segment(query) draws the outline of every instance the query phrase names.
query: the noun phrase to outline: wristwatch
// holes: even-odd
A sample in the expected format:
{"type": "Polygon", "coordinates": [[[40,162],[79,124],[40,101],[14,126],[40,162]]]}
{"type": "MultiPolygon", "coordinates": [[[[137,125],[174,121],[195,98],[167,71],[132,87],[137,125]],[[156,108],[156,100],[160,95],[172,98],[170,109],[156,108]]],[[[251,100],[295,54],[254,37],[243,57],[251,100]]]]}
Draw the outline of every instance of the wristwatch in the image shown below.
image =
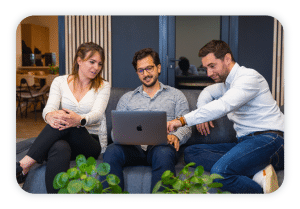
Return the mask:
{"type": "Polygon", "coordinates": [[[78,127],[76,128],[83,127],[86,125],[86,119],[84,118],[83,117],[80,121],[80,126],[76,126],[78,127]]]}
{"type": "Polygon", "coordinates": [[[179,115],[181,116],[176,117],[176,119],[180,121],[183,127],[184,126],[186,125],[186,123],[184,119],[183,116],[179,115]]]}

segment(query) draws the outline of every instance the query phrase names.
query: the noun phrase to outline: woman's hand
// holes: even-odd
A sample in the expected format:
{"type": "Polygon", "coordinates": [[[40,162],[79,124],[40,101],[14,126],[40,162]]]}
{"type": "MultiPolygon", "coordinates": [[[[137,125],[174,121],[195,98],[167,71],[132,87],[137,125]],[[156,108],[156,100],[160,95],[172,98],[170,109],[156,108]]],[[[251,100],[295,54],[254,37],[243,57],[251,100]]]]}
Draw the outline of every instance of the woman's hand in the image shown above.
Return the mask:
{"type": "Polygon", "coordinates": [[[69,124],[65,126],[64,129],[72,127],[76,127],[80,125],[81,117],[81,116],[76,113],[75,112],[68,109],[62,108],[63,111],[65,111],[66,115],[62,118],[69,124]]]}
{"type": "Polygon", "coordinates": [[[46,120],[51,127],[59,130],[63,130],[71,127],[75,127],[79,125],[80,125],[81,116],[76,113],[73,111],[63,108],[64,109],[48,113],[46,116],[46,120]]]}
{"type": "Polygon", "coordinates": [[[69,123],[63,118],[67,117],[67,113],[66,112],[62,110],[57,110],[59,111],[55,111],[47,113],[46,117],[45,118],[47,122],[52,128],[56,129],[60,129],[62,127],[69,126],[69,123]]]}

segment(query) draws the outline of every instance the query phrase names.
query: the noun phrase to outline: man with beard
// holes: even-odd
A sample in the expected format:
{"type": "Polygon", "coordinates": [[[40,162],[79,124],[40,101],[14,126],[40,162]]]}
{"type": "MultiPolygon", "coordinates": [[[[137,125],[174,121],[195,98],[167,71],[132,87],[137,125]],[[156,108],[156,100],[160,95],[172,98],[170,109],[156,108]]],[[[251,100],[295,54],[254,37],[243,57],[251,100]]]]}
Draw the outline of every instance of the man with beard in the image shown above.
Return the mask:
{"type": "Polygon", "coordinates": [[[197,109],[181,117],[180,120],[173,120],[168,122],[168,131],[172,131],[180,127],[191,126],[195,125],[200,133],[206,135],[210,133],[209,126],[213,127],[212,121],[227,115],[230,120],[233,121],[237,137],[237,143],[203,144],[198,144],[192,145],[186,148],[184,154],[186,163],[195,162],[196,166],[203,165],[204,169],[213,173],[219,174],[225,178],[217,181],[223,184],[222,189],[234,193],[271,193],[278,189],[277,177],[274,168],[282,171],[284,163],[284,115],[280,110],[270,91],[268,84],[264,77],[255,70],[241,66],[235,62],[231,51],[229,47],[225,42],[218,40],[212,40],[199,51],[199,57],[202,57],[203,66],[207,68],[207,75],[214,80],[216,84],[206,87],[201,93],[198,99],[197,109]]]}
{"type": "MultiPolygon", "coordinates": [[[[150,48],[145,48],[135,53],[132,63],[140,80],[143,84],[133,91],[128,92],[121,97],[116,108],[117,111],[165,111],[167,114],[167,120],[170,121],[181,115],[183,115],[189,112],[189,108],[187,100],[182,92],[172,87],[163,84],[158,81],[158,77],[161,71],[161,66],[159,56],[157,52],[150,48]]],[[[169,144],[165,145],[150,146],[144,145],[124,145],[112,144],[108,146],[103,157],[103,161],[110,164],[111,168],[110,173],[117,175],[120,179],[120,187],[124,190],[123,166],[149,165],[152,167],[151,192],[155,185],[161,178],[164,171],[169,170],[175,174],[175,167],[178,158],[177,153],[179,147],[187,141],[191,135],[191,127],[182,127],[171,133],[167,137],[169,144]]],[[[104,188],[109,185],[104,184],[104,188]]]]}

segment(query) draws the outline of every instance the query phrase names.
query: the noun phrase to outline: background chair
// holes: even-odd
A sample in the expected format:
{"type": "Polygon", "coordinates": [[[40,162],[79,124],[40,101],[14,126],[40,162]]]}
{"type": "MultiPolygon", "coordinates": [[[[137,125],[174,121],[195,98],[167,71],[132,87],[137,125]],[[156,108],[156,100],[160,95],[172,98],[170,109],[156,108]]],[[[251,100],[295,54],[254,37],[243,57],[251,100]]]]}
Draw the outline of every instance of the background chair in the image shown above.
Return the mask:
{"type": "Polygon", "coordinates": [[[26,106],[26,110],[25,117],[27,117],[27,113],[28,109],[33,103],[34,107],[35,115],[35,121],[36,119],[36,112],[37,106],[40,101],[41,105],[45,105],[45,100],[44,95],[46,95],[47,91],[50,87],[46,85],[41,89],[37,91],[32,88],[34,85],[34,79],[33,75],[24,75],[23,77],[19,76],[17,76],[17,105],[18,103],[17,112],[17,114],[19,109],[22,118],[22,107],[26,106]]]}
{"type": "Polygon", "coordinates": [[[36,78],[35,76],[44,76],[46,74],[45,71],[29,71],[28,74],[34,76],[34,85],[33,87],[36,89],[38,89],[42,88],[44,84],[45,84],[45,80],[44,79],[36,78]],[[41,85],[42,83],[43,85],[41,85]]]}

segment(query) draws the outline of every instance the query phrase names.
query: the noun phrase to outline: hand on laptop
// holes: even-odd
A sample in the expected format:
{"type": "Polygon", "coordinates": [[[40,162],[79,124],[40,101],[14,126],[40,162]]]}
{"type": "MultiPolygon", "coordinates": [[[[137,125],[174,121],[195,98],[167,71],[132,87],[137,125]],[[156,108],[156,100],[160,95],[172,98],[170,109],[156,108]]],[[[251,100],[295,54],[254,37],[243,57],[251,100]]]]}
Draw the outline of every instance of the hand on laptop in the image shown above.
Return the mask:
{"type": "Polygon", "coordinates": [[[176,149],[177,152],[179,149],[179,145],[180,147],[179,143],[179,139],[174,135],[167,135],[168,142],[169,144],[173,144],[175,149],[176,149]]]}

